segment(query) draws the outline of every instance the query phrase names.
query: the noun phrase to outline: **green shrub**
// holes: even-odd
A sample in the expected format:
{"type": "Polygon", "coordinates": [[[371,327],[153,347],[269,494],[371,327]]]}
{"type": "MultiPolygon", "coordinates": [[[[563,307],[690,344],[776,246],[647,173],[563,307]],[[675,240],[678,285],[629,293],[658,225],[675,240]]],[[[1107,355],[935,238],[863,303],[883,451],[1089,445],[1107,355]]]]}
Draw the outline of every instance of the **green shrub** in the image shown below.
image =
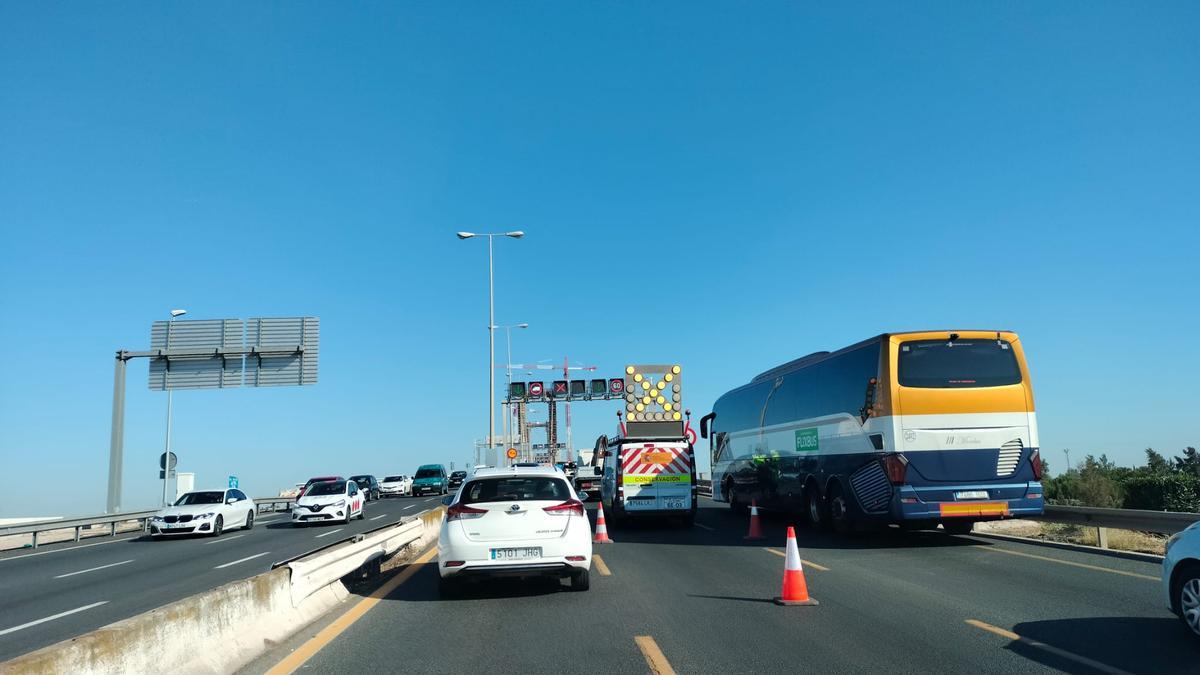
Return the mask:
{"type": "Polygon", "coordinates": [[[1125,496],[1123,508],[1164,511],[1200,512],[1200,478],[1188,474],[1176,473],[1150,476],[1140,476],[1127,479],[1123,484],[1125,496]]]}

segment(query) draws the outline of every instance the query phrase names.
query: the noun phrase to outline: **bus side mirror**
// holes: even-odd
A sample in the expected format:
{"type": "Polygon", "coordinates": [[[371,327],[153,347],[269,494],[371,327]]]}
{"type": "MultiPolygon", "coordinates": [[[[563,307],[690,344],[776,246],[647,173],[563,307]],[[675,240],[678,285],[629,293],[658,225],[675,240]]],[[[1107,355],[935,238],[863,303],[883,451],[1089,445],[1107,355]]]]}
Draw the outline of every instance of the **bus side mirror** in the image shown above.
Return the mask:
{"type": "Polygon", "coordinates": [[[716,416],[714,412],[711,412],[701,418],[700,423],[700,433],[701,437],[707,439],[709,436],[709,424],[716,416]]]}

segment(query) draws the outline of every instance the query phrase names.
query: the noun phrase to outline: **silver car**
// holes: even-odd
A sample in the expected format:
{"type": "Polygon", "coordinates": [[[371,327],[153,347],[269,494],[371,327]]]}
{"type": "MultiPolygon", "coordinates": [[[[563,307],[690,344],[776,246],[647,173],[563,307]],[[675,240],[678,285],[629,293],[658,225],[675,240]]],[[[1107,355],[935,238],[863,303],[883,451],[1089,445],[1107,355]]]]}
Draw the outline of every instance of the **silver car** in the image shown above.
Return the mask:
{"type": "Polygon", "coordinates": [[[1168,540],[1163,565],[1162,584],[1168,608],[1179,617],[1195,638],[1200,639],[1200,522],[1196,522],[1183,531],[1174,535],[1168,540]]]}

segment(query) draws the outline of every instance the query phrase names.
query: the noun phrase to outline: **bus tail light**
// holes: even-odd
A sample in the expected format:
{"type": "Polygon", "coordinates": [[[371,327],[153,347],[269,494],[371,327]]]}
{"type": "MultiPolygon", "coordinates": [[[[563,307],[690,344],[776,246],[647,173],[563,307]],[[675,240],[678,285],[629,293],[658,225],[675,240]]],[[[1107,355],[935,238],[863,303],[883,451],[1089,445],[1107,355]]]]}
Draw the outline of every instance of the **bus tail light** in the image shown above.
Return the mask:
{"type": "Polygon", "coordinates": [[[448,521],[459,520],[465,520],[478,518],[486,514],[486,510],[475,508],[461,504],[454,504],[447,509],[446,513],[448,521]]]}
{"type": "Polygon", "coordinates": [[[888,478],[891,483],[895,485],[899,485],[904,483],[906,479],[908,460],[903,454],[897,453],[883,456],[884,467],[888,478]]]}
{"type": "Polygon", "coordinates": [[[1040,451],[1036,448],[1031,451],[1030,460],[1032,467],[1035,480],[1041,480],[1043,472],[1042,469],[1042,464],[1040,458],[1040,451]]]}
{"type": "Polygon", "coordinates": [[[561,516],[577,515],[581,517],[585,515],[583,502],[575,499],[570,499],[560,504],[543,508],[548,515],[561,516]]]}

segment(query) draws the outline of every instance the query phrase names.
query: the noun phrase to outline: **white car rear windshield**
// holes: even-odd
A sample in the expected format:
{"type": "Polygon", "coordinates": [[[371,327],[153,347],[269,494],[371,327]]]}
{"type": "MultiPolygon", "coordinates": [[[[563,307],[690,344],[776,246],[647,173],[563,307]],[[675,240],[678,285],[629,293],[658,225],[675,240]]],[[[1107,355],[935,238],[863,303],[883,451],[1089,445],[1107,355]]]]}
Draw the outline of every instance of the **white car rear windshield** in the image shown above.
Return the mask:
{"type": "Polygon", "coordinates": [[[384,478],[383,482],[387,483],[394,482],[403,482],[406,478],[403,476],[389,476],[384,478]]]}
{"type": "Polygon", "coordinates": [[[565,501],[571,498],[570,488],[564,480],[552,477],[534,476],[532,477],[501,477],[476,479],[467,484],[460,497],[460,503],[465,504],[504,501],[565,501]]]}

